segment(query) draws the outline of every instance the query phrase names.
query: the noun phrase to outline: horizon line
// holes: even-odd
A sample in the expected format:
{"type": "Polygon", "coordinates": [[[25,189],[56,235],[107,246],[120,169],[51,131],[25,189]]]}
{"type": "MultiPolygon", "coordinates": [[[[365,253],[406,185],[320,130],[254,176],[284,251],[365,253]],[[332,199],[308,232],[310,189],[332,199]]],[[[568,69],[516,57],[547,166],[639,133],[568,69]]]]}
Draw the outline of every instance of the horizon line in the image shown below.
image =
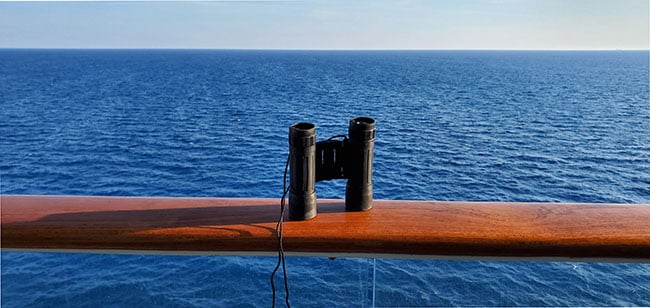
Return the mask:
{"type": "Polygon", "coordinates": [[[650,48],[646,49],[628,49],[624,48],[598,49],[539,49],[489,48],[357,48],[268,48],[196,48],[174,47],[0,47],[0,50],[5,49],[43,50],[205,50],[207,51],[212,50],[217,51],[221,50],[240,51],[650,51],[650,48]]]}

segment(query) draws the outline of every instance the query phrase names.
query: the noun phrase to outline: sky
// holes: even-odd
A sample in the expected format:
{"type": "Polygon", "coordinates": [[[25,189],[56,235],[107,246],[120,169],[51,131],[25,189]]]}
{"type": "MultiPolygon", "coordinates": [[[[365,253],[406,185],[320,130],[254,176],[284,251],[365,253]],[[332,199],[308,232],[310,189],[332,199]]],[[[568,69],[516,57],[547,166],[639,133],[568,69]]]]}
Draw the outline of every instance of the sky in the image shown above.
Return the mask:
{"type": "Polygon", "coordinates": [[[266,0],[262,1],[238,0],[224,1],[208,0],[204,1],[85,1],[41,2],[0,1],[0,48],[197,48],[220,49],[510,49],[533,50],[573,50],[650,49],[650,6],[648,0],[455,0],[422,1],[414,0],[339,1],[311,0],[281,1],[266,0]]]}

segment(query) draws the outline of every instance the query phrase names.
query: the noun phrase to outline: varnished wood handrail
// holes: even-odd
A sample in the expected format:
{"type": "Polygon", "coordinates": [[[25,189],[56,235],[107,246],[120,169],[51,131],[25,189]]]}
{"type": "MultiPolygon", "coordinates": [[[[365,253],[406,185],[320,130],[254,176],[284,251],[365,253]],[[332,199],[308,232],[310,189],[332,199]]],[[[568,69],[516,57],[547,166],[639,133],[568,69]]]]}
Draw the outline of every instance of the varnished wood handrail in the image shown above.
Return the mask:
{"type": "MultiPolygon", "coordinates": [[[[325,255],[465,258],[483,258],[611,260],[650,262],[650,204],[576,204],[406,201],[375,200],[373,210],[366,212],[344,212],[343,200],[319,200],[317,217],[308,221],[287,221],[284,227],[284,247],[287,252],[325,255]]],[[[272,254],[277,248],[274,232],[279,207],[277,199],[189,198],[42,196],[1,195],[0,199],[1,221],[1,248],[11,250],[157,253],[202,254],[272,254]]]]}

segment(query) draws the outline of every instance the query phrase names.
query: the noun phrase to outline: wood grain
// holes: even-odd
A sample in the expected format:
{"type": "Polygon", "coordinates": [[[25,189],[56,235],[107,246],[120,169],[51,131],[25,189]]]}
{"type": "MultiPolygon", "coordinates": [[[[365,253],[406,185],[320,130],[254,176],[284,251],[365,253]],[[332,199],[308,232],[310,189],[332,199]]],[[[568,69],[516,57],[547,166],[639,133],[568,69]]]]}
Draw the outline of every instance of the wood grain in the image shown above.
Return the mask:
{"type": "MultiPolygon", "coordinates": [[[[375,200],[373,209],[367,212],[344,212],[344,200],[319,200],[317,217],[308,221],[287,221],[284,226],[284,247],[287,252],[317,253],[323,255],[380,255],[458,257],[486,257],[541,258],[632,259],[650,261],[650,204],[569,204],[407,201],[375,200]]],[[[98,250],[187,252],[240,252],[244,254],[259,252],[276,252],[277,246],[274,230],[279,212],[279,199],[106,197],[36,196],[2,195],[0,199],[2,248],[27,249],[67,249],[87,251],[98,250]]]]}

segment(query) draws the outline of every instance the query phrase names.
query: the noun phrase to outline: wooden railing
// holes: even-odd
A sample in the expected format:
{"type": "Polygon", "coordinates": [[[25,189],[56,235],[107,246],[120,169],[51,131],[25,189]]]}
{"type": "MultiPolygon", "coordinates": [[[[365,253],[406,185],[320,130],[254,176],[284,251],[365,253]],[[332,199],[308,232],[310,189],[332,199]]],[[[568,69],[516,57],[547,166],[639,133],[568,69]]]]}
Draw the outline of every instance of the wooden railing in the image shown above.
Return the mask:
{"type": "MultiPolygon", "coordinates": [[[[373,209],[367,212],[345,212],[343,200],[319,200],[317,217],[308,221],[286,221],[284,227],[284,248],[288,255],[300,255],[427,258],[565,260],[592,261],[631,261],[650,262],[650,204],[579,204],[411,201],[375,200],[373,209]]],[[[278,251],[274,230],[279,214],[279,199],[117,197],[1,195],[0,199],[1,221],[1,246],[3,250],[36,251],[242,255],[269,255],[278,251]]]]}

